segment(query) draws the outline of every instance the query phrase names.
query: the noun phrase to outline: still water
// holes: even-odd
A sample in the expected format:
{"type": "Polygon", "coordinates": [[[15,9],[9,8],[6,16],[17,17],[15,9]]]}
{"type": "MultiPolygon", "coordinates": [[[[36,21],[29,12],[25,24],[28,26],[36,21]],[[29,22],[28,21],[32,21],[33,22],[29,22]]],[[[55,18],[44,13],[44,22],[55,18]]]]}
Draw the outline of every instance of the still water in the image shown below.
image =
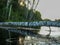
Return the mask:
{"type": "MultiPolygon", "coordinates": [[[[35,39],[34,41],[31,42],[30,40],[30,42],[28,41],[23,44],[26,45],[60,45],[60,44],[56,43],[52,41],[50,43],[49,41],[47,42],[36,41],[35,43],[35,39]]],[[[51,27],[51,32],[50,36],[55,37],[59,37],[60,35],[60,27],[51,27]]],[[[40,34],[45,35],[49,34],[49,29],[50,31],[49,27],[44,27],[46,26],[42,27],[41,28],[41,29],[39,33],[40,34]]],[[[28,39],[28,38],[27,37],[27,39],[28,39]]],[[[38,40],[39,40],[39,39],[38,38],[38,40]]]]}
{"type": "Polygon", "coordinates": [[[52,27],[51,26],[49,30],[49,28],[50,27],[43,26],[42,26],[40,31],[39,34],[45,35],[49,34],[49,32],[50,30],[51,28],[51,33],[50,36],[55,37],[56,37],[60,36],[60,27],[52,27]]]}
{"type": "Polygon", "coordinates": [[[23,45],[60,45],[60,44],[56,43],[52,43],[42,42],[39,42],[35,43],[26,43],[23,45]]]}

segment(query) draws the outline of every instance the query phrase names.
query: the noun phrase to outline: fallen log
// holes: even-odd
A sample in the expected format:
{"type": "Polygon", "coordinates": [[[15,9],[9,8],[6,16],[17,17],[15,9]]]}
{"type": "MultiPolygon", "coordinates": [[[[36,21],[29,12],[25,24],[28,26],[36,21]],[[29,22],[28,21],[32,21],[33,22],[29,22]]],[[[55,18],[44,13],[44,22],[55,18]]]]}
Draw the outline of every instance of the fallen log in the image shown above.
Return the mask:
{"type": "Polygon", "coordinates": [[[30,27],[35,26],[33,27],[40,26],[49,26],[56,27],[60,27],[60,21],[36,21],[34,22],[0,22],[0,26],[6,26],[4,27],[8,26],[6,27],[11,26],[17,27],[21,26],[26,27],[30,27]]]}

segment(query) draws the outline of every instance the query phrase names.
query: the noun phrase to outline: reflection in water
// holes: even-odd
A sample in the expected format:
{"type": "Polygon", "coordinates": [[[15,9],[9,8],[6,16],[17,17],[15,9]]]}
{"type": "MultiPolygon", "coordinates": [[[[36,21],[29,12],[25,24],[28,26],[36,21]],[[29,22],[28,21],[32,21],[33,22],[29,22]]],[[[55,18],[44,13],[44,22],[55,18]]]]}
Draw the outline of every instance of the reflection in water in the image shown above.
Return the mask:
{"type": "MultiPolygon", "coordinates": [[[[51,27],[51,32],[50,36],[55,37],[56,37],[60,36],[60,27],[51,27]]],[[[46,35],[49,33],[49,27],[43,26],[42,26],[40,31],[39,34],[46,35]]]]}
{"type": "MultiPolygon", "coordinates": [[[[25,40],[24,45],[60,45],[60,44],[56,43],[52,41],[51,42],[47,41],[42,41],[40,38],[40,42],[38,38],[36,42],[35,40],[36,40],[34,37],[34,41],[26,41],[25,40]]],[[[60,31],[59,30],[60,28],[58,27],[51,27],[52,32],[51,32],[50,36],[55,37],[59,37],[60,35],[60,31]]],[[[49,32],[49,27],[41,27],[41,32],[40,30],[39,34],[47,35],[49,32]]],[[[42,39],[45,40],[47,39],[42,39]]]]}
{"type": "Polygon", "coordinates": [[[38,42],[34,43],[26,43],[23,45],[60,45],[60,44],[55,43],[51,43],[43,42],[38,42]]]}

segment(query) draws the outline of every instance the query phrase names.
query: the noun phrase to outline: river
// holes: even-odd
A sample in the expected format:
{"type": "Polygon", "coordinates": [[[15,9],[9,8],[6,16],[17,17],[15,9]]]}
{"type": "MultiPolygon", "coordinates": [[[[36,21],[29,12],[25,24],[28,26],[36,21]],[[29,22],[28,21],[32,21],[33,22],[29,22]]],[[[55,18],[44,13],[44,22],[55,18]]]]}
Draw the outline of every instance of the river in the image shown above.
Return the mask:
{"type": "MultiPolygon", "coordinates": [[[[60,27],[50,27],[51,28],[51,32],[50,36],[55,37],[59,37],[60,35],[60,27]]],[[[50,31],[49,27],[44,26],[42,26],[40,30],[39,34],[45,35],[49,34],[49,29],[50,31]]]]}
{"type": "MultiPolygon", "coordinates": [[[[31,42],[27,41],[28,42],[25,41],[24,45],[60,45],[59,43],[56,43],[52,41],[50,43],[49,41],[45,42],[41,41],[43,42],[39,41],[36,41],[35,43],[35,39],[34,41],[29,41],[31,42]]],[[[50,36],[55,37],[59,37],[60,35],[60,27],[51,27],[51,31],[52,31],[50,35],[50,36]]],[[[47,27],[43,26],[42,28],[41,26],[41,29],[39,33],[40,34],[45,35],[49,34],[49,29],[50,31],[49,27],[47,27]]],[[[39,40],[39,39],[38,38],[38,40],[39,40]]],[[[40,38],[40,40],[41,40],[41,39],[40,38]]]]}
{"type": "Polygon", "coordinates": [[[60,45],[60,44],[56,43],[52,43],[44,42],[38,42],[34,43],[26,43],[23,45],[60,45]]]}

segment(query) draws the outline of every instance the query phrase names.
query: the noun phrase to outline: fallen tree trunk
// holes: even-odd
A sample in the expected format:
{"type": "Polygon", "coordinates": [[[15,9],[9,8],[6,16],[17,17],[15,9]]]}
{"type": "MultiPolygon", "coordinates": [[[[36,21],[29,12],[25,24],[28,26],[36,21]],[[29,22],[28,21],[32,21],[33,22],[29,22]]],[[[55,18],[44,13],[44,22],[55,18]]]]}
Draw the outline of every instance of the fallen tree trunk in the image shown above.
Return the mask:
{"type": "Polygon", "coordinates": [[[19,26],[17,27],[21,26],[27,27],[31,26],[29,27],[35,26],[33,27],[40,26],[51,26],[56,27],[60,27],[60,21],[36,21],[34,22],[0,22],[0,26],[6,26],[4,27],[8,26],[12,26],[16,27],[19,26]]]}

